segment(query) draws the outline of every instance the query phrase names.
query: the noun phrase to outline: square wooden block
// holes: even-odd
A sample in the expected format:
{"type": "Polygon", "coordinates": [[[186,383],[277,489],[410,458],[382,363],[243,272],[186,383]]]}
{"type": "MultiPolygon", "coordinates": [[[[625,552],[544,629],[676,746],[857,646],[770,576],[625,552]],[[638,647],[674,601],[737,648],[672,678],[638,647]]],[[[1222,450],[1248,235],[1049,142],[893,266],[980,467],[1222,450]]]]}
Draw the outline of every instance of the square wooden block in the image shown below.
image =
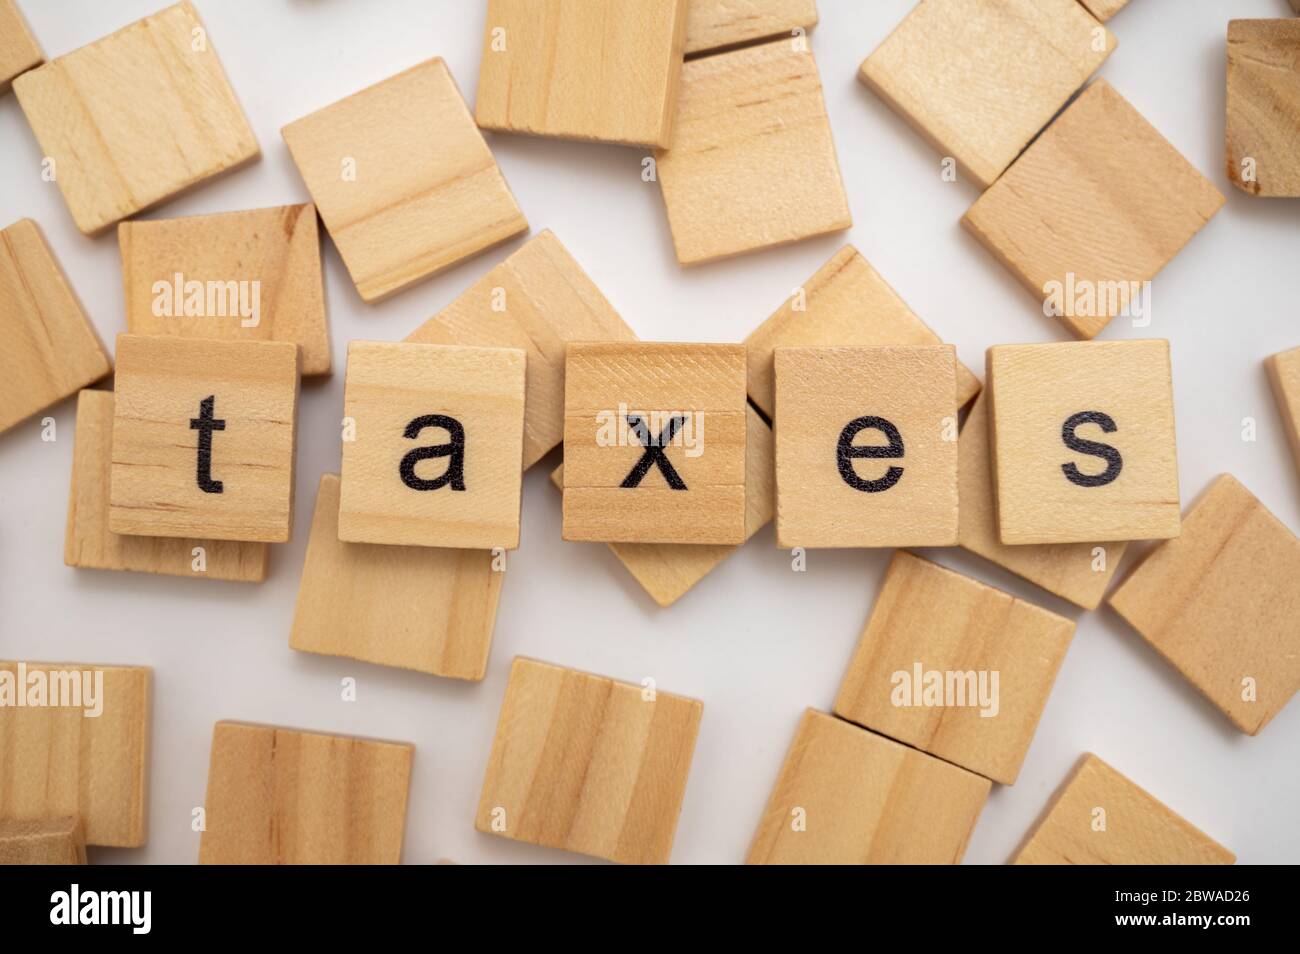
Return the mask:
{"type": "Polygon", "coordinates": [[[526,353],[518,349],[354,341],[349,343],[344,408],[345,419],[338,528],[340,541],[487,550],[517,548],[519,541],[526,353]]]}
{"type": "Polygon", "coordinates": [[[858,77],[946,157],[955,157],[961,168],[983,190],[991,185],[1110,55],[1118,41],[1076,0],[923,0],[861,65],[858,77]]]}
{"type": "Polygon", "coordinates": [[[1228,26],[1227,109],[1227,174],[1237,187],[1250,194],[1267,197],[1300,197],[1300,18],[1232,20],[1228,26]]]}
{"type": "Polygon", "coordinates": [[[58,818],[23,821],[0,822],[0,866],[19,865],[86,865],[85,840],[80,821],[75,815],[58,818]]]}
{"type": "Polygon", "coordinates": [[[112,366],[98,337],[35,222],[25,218],[0,231],[0,336],[4,337],[0,353],[0,433],[111,372],[112,366]]]}
{"type": "Polygon", "coordinates": [[[225,341],[122,334],[118,336],[112,452],[109,528],[112,533],[261,542],[287,542],[292,531],[296,414],[299,379],[297,346],[282,342],[225,341]]]}
{"type": "Polygon", "coordinates": [[[303,375],[329,374],[331,361],[316,210],[311,203],[173,219],[125,222],[118,225],[128,331],[135,334],[242,340],[287,341],[301,346],[303,375]]]}
{"type": "Polygon", "coordinates": [[[566,371],[565,480],[563,503],[563,539],[575,541],[638,543],[741,544],[746,540],[746,436],[745,353],[742,345],[624,343],[579,343],[568,346],[566,371]]]}
{"type": "Polygon", "coordinates": [[[40,46],[31,32],[14,0],[0,0],[0,95],[7,93],[15,77],[42,64],[44,56],[40,46]]]}
{"type": "Polygon", "coordinates": [[[398,864],[401,856],[413,745],[225,721],[215,724],[204,808],[206,827],[200,839],[199,864],[398,864]]]}
{"type": "Polygon", "coordinates": [[[987,779],[819,711],[808,709],[804,714],[750,848],[747,864],[955,864],[960,862],[992,784],[987,779]]]}
{"type": "Polygon", "coordinates": [[[89,236],[221,173],[237,168],[259,157],[259,145],[228,81],[210,37],[191,4],[185,0],[14,79],[14,91],[46,157],[54,160],[55,178],[78,229],[89,236]]]}
{"type": "Polygon", "coordinates": [[[407,337],[407,341],[436,344],[518,348],[527,352],[523,469],[528,469],[563,440],[564,370],[567,343],[578,341],[635,341],[636,336],[550,230],[538,234],[444,309],[407,337]]]}
{"type": "Polygon", "coordinates": [[[64,663],[0,662],[0,765],[6,766],[4,784],[0,786],[0,821],[31,821],[71,815],[80,820],[86,844],[117,847],[141,847],[146,838],[151,671],[147,668],[64,663]]]}
{"type": "Polygon", "coordinates": [[[909,347],[853,348],[776,348],[776,414],[777,542],[780,547],[875,547],[955,545],[958,536],[956,358],[951,345],[909,347]]]}
{"type": "MultiPolygon", "coordinates": [[[[784,304],[747,337],[749,397],[770,419],[776,413],[773,377],[773,353],[776,347],[864,347],[940,345],[943,341],[906,304],[852,245],[846,245],[785,300],[784,304]]],[[[957,365],[957,407],[964,407],[980,389],[980,382],[960,361],[957,365]]]]}
{"type": "Polygon", "coordinates": [[[703,707],[699,701],[518,656],[513,662],[476,815],[477,830],[537,845],[568,850],[628,864],[666,864],[669,860],[703,707]]]}
{"type": "Polygon", "coordinates": [[[968,577],[900,550],[894,557],[835,700],[834,714],[1002,783],[1014,784],[1076,627],[1071,621],[968,577]]]}
{"type": "Polygon", "coordinates": [[[489,0],[476,103],[476,121],[481,128],[536,135],[646,146],[666,146],[672,141],[671,129],[681,67],[688,0],[489,0]]]}
{"type": "Polygon", "coordinates": [[[376,302],[527,230],[527,223],[444,63],[439,57],[420,64],[283,127],[281,134],[363,301],[376,302]]]}
{"type": "Polygon", "coordinates": [[[819,22],[816,0],[687,0],[687,11],[685,49],[686,55],[699,54],[781,35],[796,36],[795,30],[808,31],[819,22]]]}
{"type": "Polygon", "coordinates": [[[1300,347],[1268,357],[1264,363],[1298,471],[1300,469],[1300,347]]]}
{"type": "Polygon", "coordinates": [[[1242,731],[1256,735],[1300,689],[1300,540],[1230,474],[1218,477],[1187,513],[1180,536],[1157,547],[1109,597],[1109,604],[1242,731]]]}
{"type": "Polygon", "coordinates": [[[321,479],[290,638],[291,649],[416,670],[434,675],[478,681],[485,675],[504,570],[490,551],[345,543],[338,536],[340,479],[327,473],[321,479]]]}
{"type": "Polygon", "coordinates": [[[1058,596],[1086,609],[1096,609],[1120,563],[1127,546],[1125,542],[1027,545],[1005,546],[999,538],[993,482],[987,399],[982,394],[972,406],[959,438],[959,545],[968,550],[1058,596]]]}
{"type": "Polygon", "coordinates": [[[692,265],[850,228],[852,222],[824,102],[818,67],[806,40],[797,43],[788,38],[685,62],[671,147],[656,153],[657,170],[679,263],[692,265]]]}
{"type": "Polygon", "coordinates": [[[990,404],[991,433],[1000,541],[1004,544],[1085,543],[1177,537],[1180,525],[1180,503],[1169,343],[1163,339],[994,346],[988,350],[986,381],[990,404]]]}
{"type": "Polygon", "coordinates": [[[1201,865],[1234,863],[1236,856],[1093,754],[1083,757],[1057,794],[1051,806],[1013,860],[1012,864],[1061,865],[1201,865]]]}
{"type": "Polygon", "coordinates": [[[1108,83],[1099,79],[1082,92],[963,217],[963,224],[1079,338],[1092,338],[1126,308],[1134,313],[1143,303],[1145,286],[1221,208],[1225,198],[1108,83]]]}

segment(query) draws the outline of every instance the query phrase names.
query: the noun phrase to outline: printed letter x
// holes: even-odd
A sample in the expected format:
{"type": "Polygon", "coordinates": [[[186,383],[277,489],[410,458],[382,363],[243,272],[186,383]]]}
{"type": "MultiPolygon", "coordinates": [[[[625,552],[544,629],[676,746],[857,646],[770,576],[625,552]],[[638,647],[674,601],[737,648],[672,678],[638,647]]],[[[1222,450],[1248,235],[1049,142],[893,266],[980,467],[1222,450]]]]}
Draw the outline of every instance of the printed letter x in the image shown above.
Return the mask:
{"type": "Polygon", "coordinates": [[[635,433],[645,449],[640,459],[621,484],[622,488],[637,488],[652,466],[658,466],[670,488],[674,490],[688,490],[687,486],[665,455],[664,450],[687,419],[683,416],[672,416],[657,439],[652,439],[646,424],[639,416],[628,414],[627,419],[628,427],[635,433]]]}

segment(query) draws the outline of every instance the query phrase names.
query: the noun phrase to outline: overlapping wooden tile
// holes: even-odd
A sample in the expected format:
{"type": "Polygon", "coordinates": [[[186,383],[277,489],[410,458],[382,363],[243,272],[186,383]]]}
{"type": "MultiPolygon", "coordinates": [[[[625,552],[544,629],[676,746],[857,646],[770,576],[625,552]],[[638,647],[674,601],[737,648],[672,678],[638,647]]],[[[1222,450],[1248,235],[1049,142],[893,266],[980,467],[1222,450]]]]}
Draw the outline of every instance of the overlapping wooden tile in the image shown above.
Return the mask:
{"type": "Polygon", "coordinates": [[[688,0],[685,45],[686,55],[702,55],[707,52],[782,35],[800,36],[794,31],[811,29],[819,21],[816,0],[688,0]]]}
{"type": "Polygon", "coordinates": [[[15,0],[0,0],[0,95],[7,93],[15,77],[42,64],[45,58],[39,44],[31,32],[15,0]]]}
{"type": "Polygon", "coordinates": [[[15,865],[86,865],[85,841],[80,821],[75,815],[56,818],[19,821],[0,822],[0,866],[15,865]]]}
{"type": "Polygon", "coordinates": [[[1265,363],[1266,369],[1298,470],[1300,470],[1300,347],[1268,357],[1265,363]]]}
{"type": "Polygon", "coordinates": [[[1232,20],[1228,26],[1227,109],[1227,172],[1234,185],[1250,194],[1267,197],[1300,197],[1300,19],[1232,20]]]}
{"type": "MultiPolygon", "coordinates": [[[[1128,0],[1079,0],[1099,21],[1107,22],[1128,4],[1128,0]]],[[[1300,0],[1293,0],[1293,2],[1300,2],[1300,0]]]]}

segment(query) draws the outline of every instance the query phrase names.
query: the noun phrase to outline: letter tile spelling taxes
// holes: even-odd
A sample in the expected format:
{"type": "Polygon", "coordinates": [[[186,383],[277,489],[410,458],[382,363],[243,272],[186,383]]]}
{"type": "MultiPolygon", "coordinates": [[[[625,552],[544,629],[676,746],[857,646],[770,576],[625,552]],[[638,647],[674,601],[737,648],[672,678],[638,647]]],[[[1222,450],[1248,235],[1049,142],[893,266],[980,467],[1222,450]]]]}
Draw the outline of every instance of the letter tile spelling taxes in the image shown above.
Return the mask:
{"type": "Polygon", "coordinates": [[[1228,28],[1227,116],[1227,174],[1235,186],[1250,194],[1268,197],[1300,197],[1300,19],[1272,19],[1232,20],[1228,28]]]}
{"type": "Polygon", "coordinates": [[[31,32],[14,0],[0,0],[0,96],[9,92],[12,80],[17,76],[44,63],[44,56],[40,46],[31,32]]]}
{"type": "Polygon", "coordinates": [[[790,37],[802,36],[795,31],[807,31],[818,23],[818,13],[815,0],[687,0],[685,51],[686,55],[702,55],[716,50],[783,35],[790,37]]]}

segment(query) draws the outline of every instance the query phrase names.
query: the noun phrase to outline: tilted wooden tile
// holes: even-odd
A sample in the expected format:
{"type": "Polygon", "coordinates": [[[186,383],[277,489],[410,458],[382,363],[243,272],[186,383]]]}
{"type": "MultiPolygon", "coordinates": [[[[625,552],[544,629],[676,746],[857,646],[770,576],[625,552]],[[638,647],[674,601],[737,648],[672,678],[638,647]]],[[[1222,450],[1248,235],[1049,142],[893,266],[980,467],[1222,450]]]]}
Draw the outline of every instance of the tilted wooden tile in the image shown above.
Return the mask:
{"type": "Polygon", "coordinates": [[[1108,22],[1112,17],[1126,6],[1129,0],[1079,0],[1099,21],[1108,22]]]}
{"type": "Polygon", "coordinates": [[[285,126],[281,134],[363,301],[376,302],[527,230],[528,225],[443,60],[433,58],[285,126]]]}
{"type": "Polygon", "coordinates": [[[118,225],[128,330],[135,334],[293,342],[302,348],[303,375],[329,374],[331,357],[323,287],[320,246],[315,206],[307,204],[171,219],[125,222],[118,225]]]}
{"type": "Polygon", "coordinates": [[[1236,856],[1093,754],[1083,757],[1057,794],[1051,806],[1013,860],[1012,864],[1061,865],[1201,865],[1234,863],[1236,856]]]}
{"type": "MultiPolygon", "coordinates": [[[[942,341],[906,304],[852,245],[845,245],[782,304],[783,305],[745,339],[748,355],[748,384],[750,399],[771,418],[774,414],[773,352],[776,347],[858,347],[940,345],[942,341]]],[[[957,405],[963,408],[980,389],[979,380],[959,361],[957,365],[957,405]]]]}
{"type": "Polygon", "coordinates": [[[1014,784],[1076,627],[1073,622],[980,582],[900,550],[894,555],[881,590],[844,677],[834,707],[834,714],[1004,784],[1014,784]]]}
{"type": "Polygon", "coordinates": [[[1087,543],[1176,537],[1180,529],[1180,505],[1169,343],[1163,339],[992,346],[988,351],[986,372],[1000,541],[1004,544],[1087,543]]]}
{"type": "Polygon", "coordinates": [[[168,199],[216,175],[238,168],[260,156],[259,146],[223,70],[212,41],[189,0],[185,0],[16,78],[13,89],[46,157],[54,160],[55,178],[78,229],[93,235],[117,222],[168,199]]]}
{"type": "Polygon", "coordinates": [[[987,400],[981,395],[972,406],[959,438],[959,545],[968,550],[1060,597],[1086,609],[1096,609],[1120,563],[1127,546],[1125,542],[1052,544],[1006,546],[999,539],[993,484],[987,400]]]}
{"type": "Polygon", "coordinates": [[[7,93],[14,78],[22,73],[41,65],[44,61],[43,53],[14,0],[0,0],[0,95],[7,93]]]}
{"type": "Polygon", "coordinates": [[[776,348],[776,419],[777,543],[781,547],[955,546],[958,537],[956,359],[950,344],[912,347],[850,348],[776,348]]]}
{"type": "Polygon", "coordinates": [[[678,260],[686,266],[850,228],[852,222],[824,102],[817,64],[805,39],[797,44],[789,38],[685,62],[671,146],[656,153],[657,170],[678,260]]]}
{"type": "Polygon", "coordinates": [[[1099,79],[1082,92],[987,192],[964,215],[963,224],[1079,338],[1093,338],[1122,310],[1140,307],[1143,283],[1151,280],[1221,208],[1225,198],[1108,83],[1099,79]]]}
{"type": "MultiPolygon", "coordinates": [[[[722,545],[610,543],[609,548],[651,597],[663,608],[673,604],[739,547],[722,545]]],[[[747,409],[746,462],[746,535],[749,539],[772,519],[775,509],[774,439],[771,429],[751,406],[747,409]]],[[[550,475],[554,485],[563,491],[563,464],[550,475]]]]}
{"type": "Polygon", "coordinates": [[[476,815],[476,829],[529,843],[573,851],[623,863],[668,863],[704,705],[699,701],[518,656],[513,662],[476,815]]]}
{"type": "Polygon", "coordinates": [[[1227,175],[1237,187],[1250,194],[1268,197],[1300,197],[1300,20],[1290,19],[1231,20],[1228,27],[1227,108],[1227,175]]]}
{"type": "Polygon", "coordinates": [[[811,708],[805,712],[758,827],[747,858],[747,864],[959,864],[992,784],[987,779],[811,708]]]}
{"type": "Polygon", "coordinates": [[[962,172],[982,188],[988,188],[1111,54],[1118,41],[1076,0],[923,0],[861,65],[858,78],[904,118],[944,156],[956,158],[962,172]]]}
{"type": "Polygon", "coordinates": [[[299,382],[297,346],[285,342],[227,341],[122,334],[118,336],[109,520],[109,530],[122,534],[268,542],[288,542],[292,532],[296,415],[299,382]]]}
{"type": "Polygon", "coordinates": [[[816,0],[687,0],[685,54],[697,54],[781,35],[794,36],[797,29],[808,30],[819,22],[816,0]]]}
{"type": "Polygon", "coordinates": [[[0,662],[0,787],[0,821],[29,821],[67,815],[80,819],[86,844],[119,847],[140,847],[145,843],[149,736],[151,669],[72,663],[0,662]]]}
{"type": "Polygon", "coordinates": [[[114,399],[113,392],[84,390],[78,397],[75,441],[63,562],[70,567],[127,571],[224,580],[263,582],[267,574],[268,544],[232,541],[120,535],[109,531],[109,496],[114,399]]]}
{"type": "Polygon", "coordinates": [[[338,537],[340,481],[337,475],[324,474],[321,479],[290,638],[292,649],[405,668],[451,678],[482,680],[486,668],[504,572],[504,556],[499,568],[491,551],[344,543],[338,537]]]}
{"type": "Polygon", "coordinates": [[[349,343],[344,408],[346,425],[355,431],[344,434],[338,531],[340,540],[357,543],[391,544],[488,550],[519,546],[526,353],[518,349],[354,341],[349,343]]]}
{"type": "Polygon", "coordinates": [[[378,741],[262,725],[222,721],[215,724],[204,808],[206,828],[200,837],[199,864],[398,864],[401,857],[413,747],[405,743],[378,741]]]}
{"type": "Polygon", "coordinates": [[[627,543],[742,544],[746,538],[746,436],[745,353],[742,345],[633,343],[571,343],[566,367],[565,480],[563,503],[563,536],[564,540],[627,543]]]}
{"type": "Polygon", "coordinates": [[[1242,731],[1256,735],[1300,688],[1300,540],[1230,474],[1218,477],[1185,516],[1180,537],[1158,546],[1108,598],[1108,603],[1242,731]]]}
{"type": "Polygon", "coordinates": [[[519,348],[528,352],[524,430],[524,470],[532,466],[563,440],[565,350],[568,343],[578,341],[634,341],[635,335],[553,233],[546,229],[492,270],[437,315],[420,326],[405,340],[421,343],[519,348]]]}
{"type": "Polygon", "coordinates": [[[1264,363],[1298,470],[1300,470],[1300,347],[1268,357],[1264,363]]]}
{"type": "Polygon", "coordinates": [[[0,350],[0,433],[111,372],[112,366],[94,329],[34,221],[25,218],[0,231],[0,333],[4,343],[0,350]]]}
{"type": "Polygon", "coordinates": [[[57,818],[22,821],[0,822],[0,866],[15,865],[86,865],[85,841],[80,821],[75,815],[57,818]]]}
{"type": "Polygon", "coordinates": [[[648,146],[669,145],[682,60],[688,0],[489,0],[476,103],[476,121],[482,128],[537,135],[648,146]]]}

